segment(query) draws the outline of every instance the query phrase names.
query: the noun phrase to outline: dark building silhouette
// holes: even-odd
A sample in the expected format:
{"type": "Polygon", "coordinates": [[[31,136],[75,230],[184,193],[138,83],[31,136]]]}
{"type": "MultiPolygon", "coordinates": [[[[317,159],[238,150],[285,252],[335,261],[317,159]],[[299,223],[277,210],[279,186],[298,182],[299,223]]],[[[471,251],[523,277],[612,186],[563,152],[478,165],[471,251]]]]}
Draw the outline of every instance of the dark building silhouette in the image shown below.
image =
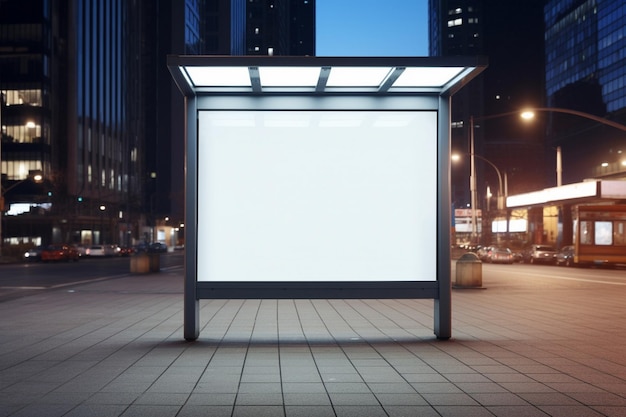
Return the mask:
{"type": "Polygon", "coordinates": [[[310,56],[315,55],[315,0],[254,0],[246,2],[245,13],[245,38],[241,39],[235,32],[233,38],[245,43],[244,54],[240,53],[242,48],[233,48],[232,55],[291,55],[310,56]]]}
{"type": "MultiPolygon", "coordinates": [[[[513,3],[494,0],[429,0],[429,11],[430,55],[437,56],[470,55],[482,55],[488,58],[489,66],[480,76],[452,98],[452,141],[453,152],[469,154],[469,120],[472,115],[475,121],[474,139],[476,155],[488,159],[507,177],[508,194],[520,193],[543,187],[549,181],[545,172],[543,127],[541,123],[524,124],[517,115],[500,116],[528,106],[542,106],[544,101],[543,1],[535,0],[513,3]]],[[[495,198],[499,185],[496,171],[481,159],[476,158],[479,208],[487,208],[486,187],[489,187],[495,198]]],[[[465,163],[453,167],[453,202],[456,207],[465,207],[470,201],[468,182],[469,174],[469,156],[464,156],[465,163]]],[[[495,208],[495,200],[490,202],[495,208]]]]}

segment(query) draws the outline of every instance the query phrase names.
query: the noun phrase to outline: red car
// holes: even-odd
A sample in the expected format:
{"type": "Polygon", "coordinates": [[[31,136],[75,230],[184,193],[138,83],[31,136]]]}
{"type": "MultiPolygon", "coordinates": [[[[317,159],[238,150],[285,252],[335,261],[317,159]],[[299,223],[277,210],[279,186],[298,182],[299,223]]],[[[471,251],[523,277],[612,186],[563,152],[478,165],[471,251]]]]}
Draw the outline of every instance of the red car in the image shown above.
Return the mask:
{"type": "Polygon", "coordinates": [[[79,261],[79,252],[73,247],[68,245],[58,244],[53,244],[45,248],[41,253],[41,260],[45,262],[50,261],[79,261]]]}

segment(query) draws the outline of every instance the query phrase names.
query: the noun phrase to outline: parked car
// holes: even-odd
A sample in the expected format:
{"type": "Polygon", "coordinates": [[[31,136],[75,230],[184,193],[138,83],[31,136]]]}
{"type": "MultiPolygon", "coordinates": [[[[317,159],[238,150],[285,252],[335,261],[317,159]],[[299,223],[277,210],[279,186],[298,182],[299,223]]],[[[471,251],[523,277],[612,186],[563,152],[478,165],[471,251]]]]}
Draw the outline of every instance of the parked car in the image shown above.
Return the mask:
{"type": "Polygon", "coordinates": [[[119,254],[121,256],[128,256],[132,255],[135,251],[136,250],[132,247],[129,247],[126,246],[118,248],[120,249],[119,254]]]}
{"type": "Polygon", "coordinates": [[[29,262],[37,262],[41,260],[41,254],[44,248],[40,245],[27,250],[23,255],[24,261],[29,262]]]}
{"type": "Polygon", "coordinates": [[[524,262],[534,264],[538,263],[549,264],[556,264],[556,256],[557,252],[554,247],[547,245],[537,244],[533,244],[524,254],[524,262]]]}
{"type": "Polygon", "coordinates": [[[101,245],[93,245],[86,249],[86,256],[97,257],[106,257],[119,256],[121,249],[116,245],[108,245],[105,244],[101,245]]]}
{"type": "Polygon", "coordinates": [[[487,257],[487,262],[496,263],[512,264],[515,260],[514,255],[511,250],[505,247],[491,247],[487,257]]]}
{"type": "Polygon", "coordinates": [[[105,255],[105,249],[103,245],[93,245],[87,248],[86,247],[85,255],[91,257],[104,257],[105,255]]]}
{"type": "Polygon", "coordinates": [[[121,256],[121,248],[117,245],[105,245],[105,250],[106,256],[121,256]]]}
{"type": "Polygon", "coordinates": [[[167,245],[163,243],[159,242],[155,242],[150,244],[148,248],[148,252],[157,253],[167,252],[167,245]]]}
{"type": "Polygon", "coordinates": [[[42,250],[41,255],[41,259],[43,262],[54,261],[69,261],[71,260],[75,262],[79,260],[79,254],[77,250],[72,246],[64,244],[54,244],[48,246],[42,250]]]}
{"type": "Polygon", "coordinates": [[[88,248],[86,246],[82,245],[76,245],[75,248],[78,252],[80,257],[86,256],[86,252],[88,248]]]}
{"type": "Polygon", "coordinates": [[[489,257],[489,253],[492,249],[494,247],[488,246],[480,246],[476,251],[476,255],[478,256],[481,261],[485,262],[487,261],[489,257]]]}
{"type": "Polygon", "coordinates": [[[563,246],[556,255],[556,264],[560,266],[572,266],[574,263],[574,246],[563,246]]]}

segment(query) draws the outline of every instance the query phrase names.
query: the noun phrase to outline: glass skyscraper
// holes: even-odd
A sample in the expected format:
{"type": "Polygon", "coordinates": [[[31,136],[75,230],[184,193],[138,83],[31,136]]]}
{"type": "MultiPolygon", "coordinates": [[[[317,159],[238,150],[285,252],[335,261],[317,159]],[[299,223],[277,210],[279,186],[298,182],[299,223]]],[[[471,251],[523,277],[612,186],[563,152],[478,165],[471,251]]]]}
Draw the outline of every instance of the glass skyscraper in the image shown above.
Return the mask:
{"type": "MultiPolygon", "coordinates": [[[[626,124],[626,4],[621,0],[549,0],[545,7],[545,23],[546,97],[548,107],[573,109],[626,124]]],[[[613,176],[624,176],[626,172],[626,147],[623,140],[623,132],[579,117],[569,117],[553,114],[550,118],[548,134],[552,145],[563,147],[563,182],[573,182],[592,177],[613,176]]]]}

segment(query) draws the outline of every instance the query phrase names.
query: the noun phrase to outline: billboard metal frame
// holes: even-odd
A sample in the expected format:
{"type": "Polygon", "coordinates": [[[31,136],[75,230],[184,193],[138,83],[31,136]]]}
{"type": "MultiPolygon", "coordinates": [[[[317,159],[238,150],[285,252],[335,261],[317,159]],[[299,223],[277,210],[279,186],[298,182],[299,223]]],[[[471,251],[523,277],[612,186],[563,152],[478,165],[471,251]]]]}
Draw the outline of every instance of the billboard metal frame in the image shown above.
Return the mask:
{"type": "Polygon", "coordinates": [[[451,338],[450,206],[450,102],[452,94],[472,79],[487,66],[484,58],[368,57],[350,58],[239,56],[168,56],[168,67],[185,100],[185,230],[184,339],[196,340],[200,333],[199,299],[357,299],[409,298],[434,300],[434,333],[439,340],[451,338]],[[293,110],[350,111],[434,111],[437,115],[437,147],[437,189],[436,262],[436,278],[432,281],[395,282],[391,281],[355,282],[222,282],[198,281],[198,219],[202,214],[198,212],[198,118],[199,112],[220,110],[265,111],[293,110]],[[386,68],[385,77],[370,84],[367,80],[360,85],[335,85],[329,75],[336,68],[357,74],[371,68],[386,68]],[[263,74],[265,67],[276,71],[293,71],[295,77],[285,85],[264,85],[263,74]],[[202,74],[203,69],[210,71],[225,70],[227,74],[242,73],[244,78],[239,81],[227,81],[202,74]],[[298,76],[305,72],[320,76],[312,81],[298,85],[298,76]],[[438,76],[435,81],[426,80],[429,74],[438,76]],[[416,76],[407,80],[408,75],[416,76]]]}

